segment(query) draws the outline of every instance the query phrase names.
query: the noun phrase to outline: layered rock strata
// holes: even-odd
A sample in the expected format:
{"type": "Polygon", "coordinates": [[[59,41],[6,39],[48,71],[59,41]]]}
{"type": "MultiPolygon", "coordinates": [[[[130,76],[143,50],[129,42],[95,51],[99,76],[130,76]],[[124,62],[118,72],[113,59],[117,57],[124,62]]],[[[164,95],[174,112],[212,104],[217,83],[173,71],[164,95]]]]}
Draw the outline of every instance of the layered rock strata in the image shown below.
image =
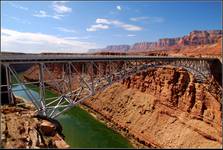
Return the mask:
{"type": "Polygon", "coordinates": [[[112,45],[108,46],[105,48],[99,49],[89,50],[89,52],[136,52],[145,52],[167,50],[183,50],[184,53],[184,49],[186,54],[188,50],[198,51],[193,54],[203,54],[202,52],[206,53],[210,55],[210,54],[214,53],[213,52],[218,54],[221,53],[221,50],[217,48],[217,50],[215,44],[219,45],[219,41],[223,40],[222,39],[222,30],[205,30],[201,31],[197,30],[195,30],[189,33],[189,34],[182,37],[170,38],[162,38],[157,41],[153,42],[145,42],[147,41],[142,42],[138,42],[132,45],[112,45]],[[203,48],[202,50],[202,46],[206,46],[203,48]],[[209,46],[210,47],[212,48],[210,50],[209,46]],[[211,51],[211,52],[208,51],[212,50],[211,51]]]}

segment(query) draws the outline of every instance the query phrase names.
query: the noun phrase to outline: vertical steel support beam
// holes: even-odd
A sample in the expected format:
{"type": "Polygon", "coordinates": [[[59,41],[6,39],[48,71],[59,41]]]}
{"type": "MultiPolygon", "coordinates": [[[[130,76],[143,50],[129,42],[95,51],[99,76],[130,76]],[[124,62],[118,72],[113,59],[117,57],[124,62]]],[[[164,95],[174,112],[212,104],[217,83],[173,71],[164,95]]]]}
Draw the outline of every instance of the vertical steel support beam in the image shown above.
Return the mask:
{"type": "Polygon", "coordinates": [[[94,63],[95,62],[91,61],[91,72],[90,76],[91,82],[91,90],[93,96],[95,93],[94,80],[94,63]]]}
{"type": "Polygon", "coordinates": [[[100,68],[100,62],[97,63],[99,64],[95,63],[95,65],[98,73],[98,77],[101,78],[102,76],[100,68]]]}
{"type": "Polygon", "coordinates": [[[206,73],[211,72],[209,63],[206,61],[204,61],[205,67],[204,68],[204,72],[208,72],[206,73]]]}
{"type": "Polygon", "coordinates": [[[41,63],[39,65],[39,71],[40,69],[39,76],[39,80],[40,86],[39,84],[40,88],[40,102],[41,106],[40,110],[41,110],[44,116],[46,116],[46,111],[45,106],[46,108],[45,101],[45,91],[44,76],[44,72],[43,65],[45,64],[41,63]]]}
{"type": "Polygon", "coordinates": [[[83,61],[81,71],[81,76],[84,77],[85,71],[85,63],[83,61]]]}
{"type": "Polygon", "coordinates": [[[110,59],[109,61],[109,83],[111,86],[112,82],[112,74],[111,67],[112,67],[111,64],[112,66],[110,59]]]}
{"type": "Polygon", "coordinates": [[[72,77],[71,66],[71,62],[68,62],[68,67],[67,65],[68,69],[68,75],[69,73],[68,78],[68,80],[69,84],[68,82],[69,86],[70,97],[71,99],[72,93],[72,77]]]}
{"type": "Polygon", "coordinates": [[[136,59],[135,63],[136,65],[135,69],[136,67],[136,72],[138,72],[138,63],[136,59]]]}
{"type": "Polygon", "coordinates": [[[196,61],[195,62],[195,70],[197,71],[199,67],[199,64],[198,63],[200,62],[196,61]]]}
{"type": "Polygon", "coordinates": [[[124,67],[123,76],[127,75],[126,74],[126,61],[124,59],[123,69],[124,67]]]}
{"type": "Polygon", "coordinates": [[[202,65],[201,63],[202,69],[203,71],[205,68],[205,64],[204,60],[201,61],[202,65]]]}
{"type": "Polygon", "coordinates": [[[12,88],[11,83],[11,75],[9,69],[8,70],[9,64],[7,64],[5,65],[6,77],[7,85],[8,89],[7,87],[8,93],[9,103],[12,104],[16,103],[15,102],[13,98],[12,88]]]}
{"type": "Polygon", "coordinates": [[[85,66],[84,61],[81,66],[81,73],[80,86],[83,87],[84,83],[83,84],[84,80],[83,82],[84,74],[84,64],[85,66]]]}
{"type": "Polygon", "coordinates": [[[62,85],[62,94],[64,97],[65,94],[65,90],[66,92],[65,88],[66,84],[65,73],[65,67],[64,66],[65,64],[63,62],[62,67],[62,82],[63,80],[62,85]]]}
{"type": "Polygon", "coordinates": [[[201,72],[203,72],[201,70],[202,68],[201,63],[202,65],[201,60],[199,60],[198,63],[198,71],[201,72]]]}

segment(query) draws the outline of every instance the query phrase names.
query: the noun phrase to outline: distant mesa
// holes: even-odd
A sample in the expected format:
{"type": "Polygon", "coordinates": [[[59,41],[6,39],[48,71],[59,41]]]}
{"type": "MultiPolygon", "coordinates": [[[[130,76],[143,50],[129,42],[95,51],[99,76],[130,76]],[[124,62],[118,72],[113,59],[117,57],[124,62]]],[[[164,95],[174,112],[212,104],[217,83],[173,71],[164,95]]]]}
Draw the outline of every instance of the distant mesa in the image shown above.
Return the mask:
{"type": "Polygon", "coordinates": [[[89,52],[128,52],[131,47],[130,45],[109,45],[105,48],[99,49],[90,49],[89,52]]]}
{"type": "Polygon", "coordinates": [[[145,52],[161,50],[177,50],[184,49],[189,47],[193,47],[206,45],[210,45],[218,43],[220,44],[219,40],[223,39],[222,38],[222,30],[212,30],[204,31],[194,30],[187,35],[182,37],[172,38],[164,38],[160,39],[156,42],[139,42],[132,45],[110,45],[105,48],[99,49],[92,49],[88,51],[91,52],[145,52]]]}

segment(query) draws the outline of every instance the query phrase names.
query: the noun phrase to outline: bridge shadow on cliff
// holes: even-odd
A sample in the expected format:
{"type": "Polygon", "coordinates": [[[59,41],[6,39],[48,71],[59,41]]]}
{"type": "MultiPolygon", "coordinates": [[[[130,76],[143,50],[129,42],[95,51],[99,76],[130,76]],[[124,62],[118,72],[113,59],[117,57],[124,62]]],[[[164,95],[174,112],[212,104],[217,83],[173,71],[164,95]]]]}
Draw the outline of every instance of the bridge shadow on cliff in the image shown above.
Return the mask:
{"type": "Polygon", "coordinates": [[[211,73],[220,86],[222,87],[222,64],[220,60],[216,59],[214,60],[213,61],[210,65],[210,67],[211,73]]]}

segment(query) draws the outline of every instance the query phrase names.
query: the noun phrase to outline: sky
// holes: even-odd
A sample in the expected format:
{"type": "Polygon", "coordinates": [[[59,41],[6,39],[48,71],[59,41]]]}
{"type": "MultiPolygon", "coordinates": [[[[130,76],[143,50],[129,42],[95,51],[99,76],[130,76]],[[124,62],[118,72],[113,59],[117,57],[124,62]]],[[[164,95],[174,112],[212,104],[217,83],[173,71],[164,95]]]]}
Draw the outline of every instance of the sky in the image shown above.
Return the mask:
{"type": "Polygon", "coordinates": [[[149,42],[156,41],[161,38],[181,37],[194,30],[205,30],[222,29],[221,16],[222,9],[221,5],[222,1],[214,1],[155,1],[1,1],[1,51],[18,52],[32,53],[49,52],[81,53],[86,52],[90,49],[103,48],[109,45],[127,44],[131,45],[137,42],[149,42]]]}

